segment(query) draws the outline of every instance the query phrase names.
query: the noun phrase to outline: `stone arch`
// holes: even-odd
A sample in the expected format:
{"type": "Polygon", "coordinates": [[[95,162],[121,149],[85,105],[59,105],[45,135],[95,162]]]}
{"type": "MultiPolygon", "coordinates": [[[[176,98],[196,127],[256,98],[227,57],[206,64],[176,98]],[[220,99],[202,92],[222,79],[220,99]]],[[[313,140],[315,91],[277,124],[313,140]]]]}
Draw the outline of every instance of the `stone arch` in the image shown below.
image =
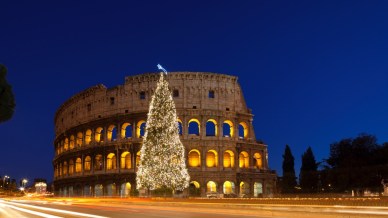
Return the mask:
{"type": "Polygon", "coordinates": [[[143,136],[144,136],[145,132],[145,128],[146,122],[143,120],[141,120],[137,122],[136,129],[136,137],[139,138],[143,136]]]}
{"type": "Polygon", "coordinates": [[[242,151],[239,156],[239,167],[242,168],[249,168],[249,155],[246,151],[242,151]]]}
{"type": "Polygon", "coordinates": [[[95,171],[99,171],[103,170],[103,158],[101,154],[97,154],[94,159],[94,169],[95,171]]]}
{"type": "Polygon", "coordinates": [[[226,168],[233,168],[234,166],[234,152],[230,150],[226,150],[223,155],[223,167],[226,168]]]}
{"type": "Polygon", "coordinates": [[[106,185],[106,195],[109,196],[115,196],[116,194],[116,184],[114,183],[110,183],[106,185]]]}
{"type": "Polygon", "coordinates": [[[116,164],[117,166],[116,155],[114,153],[110,153],[107,155],[106,166],[107,170],[114,170],[117,168],[116,164]]]}
{"type": "Polygon", "coordinates": [[[206,187],[206,191],[209,192],[217,192],[217,184],[213,181],[209,181],[208,183],[207,181],[206,187]]]}
{"type": "Polygon", "coordinates": [[[88,145],[89,145],[92,139],[92,131],[89,129],[87,129],[85,133],[85,144],[88,145]]]}
{"type": "Polygon", "coordinates": [[[239,125],[239,138],[242,139],[246,139],[248,137],[249,131],[248,125],[244,122],[240,122],[239,125]]]}
{"type": "Polygon", "coordinates": [[[256,154],[255,152],[253,156],[254,160],[254,167],[258,169],[261,169],[262,167],[262,163],[263,163],[262,159],[262,155],[260,153],[256,152],[256,154]]]}
{"type": "Polygon", "coordinates": [[[67,161],[64,161],[63,164],[63,174],[64,176],[68,175],[68,165],[67,161]]]}
{"type": "Polygon", "coordinates": [[[183,123],[178,117],[177,122],[178,128],[179,132],[178,130],[179,135],[183,135],[183,123]]]}
{"type": "Polygon", "coordinates": [[[233,122],[229,120],[225,120],[223,123],[223,137],[233,137],[234,135],[234,131],[233,122]]]}
{"type": "Polygon", "coordinates": [[[193,149],[188,153],[188,157],[189,167],[200,167],[201,165],[201,158],[200,153],[197,149],[193,149]]]}
{"type": "Polygon", "coordinates": [[[243,181],[239,183],[241,184],[239,185],[240,189],[239,192],[240,190],[240,196],[244,197],[245,196],[249,196],[250,192],[250,188],[249,183],[243,181]]]}
{"type": "Polygon", "coordinates": [[[70,151],[72,149],[74,149],[75,142],[75,138],[74,135],[71,135],[70,138],[69,147],[70,151]]]}
{"type": "Polygon", "coordinates": [[[131,184],[128,182],[124,183],[122,183],[120,190],[120,196],[123,197],[128,197],[130,196],[131,188],[131,184]]]}
{"type": "Polygon", "coordinates": [[[95,141],[98,142],[103,142],[103,136],[104,138],[103,133],[103,128],[101,127],[97,127],[95,131],[95,141]]]}
{"type": "Polygon", "coordinates": [[[75,168],[75,172],[77,173],[81,173],[82,169],[82,162],[81,158],[77,157],[79,158],[76,158],[75,168]]]}
{"type": "Polygon", "coordinates": [[[115,141],[117,138],[117,129],[115,125],[110,125],[107,130],[107,141],[115,141]]]}
{"type": "Polygon", "coordinates": [[[214,119],[208,119],[206,123],[206,136],[217,136],[218,134],[217,121],[214,119]]]}
{"type": "Polygon", "coordinates": [[[195,181],[191,181],[189,185],[189,195],[192,196],[199,196],[201,195],[200,186],[199,182],[195,181]]]}
{"type": "Polygon", "coordinates": [[[103,195],[103,189],[104,191],[103,186],[102,184],[96,184],[94,188],[94,193],[95,197],[102,197],[103,195]]]}
{"type": "Polygon", "coordinates": [[[218,165],[218,153],[214,150],[208,150],[206,154],[206,166],[210,168],[213,167],[217,167],[218,165]]]}
{"type": "Polygon", "coordinates": [[[121,138],[131,138],[132,136],[132,125],[130,123],[126,122],[127,123],[123,123],[121,127],[121,138]]]}
{"type": "Polygon", "coordinates": [[[194,118],[193,118],[189,120],[188,125],[188,131],[189,129],[188,134],[191,135],[197,135],[197,137],[200,133],[200,123],[198,119],[194,118]]]}
{"type": "Polygon", "coordinates": [[[223,185],[223,194],[234,194],[235,192],[235,186],[234,182],[229,181],[225,181],[223,185]]]}
{"type": "Polygon", "coordinates": [[[72,175],[74,172],[74,161],[75,160],[71,159],[69,161],[69,175],[72,175]]]}
{"type": "Polygon", "coordinates": [[[263,184],[260,182],[255,182],[254,185],[254,197],[261,197],[263,194],[263,184]]]}
{"type": "Polygon", "coordinates": [[[90,172],[91,168],[91,158],[90,156],[86,156],[84,162],[84,171],[90,172]]]}
{"type": "Polygon", "coordinates": [[[81,147],[83,143],[83,133],[82,132],[78,132],[77,135],[76,143],[77,147],[81,147]]]}
{"type": "Polygon", "coordinates": [[[126,151],[121,154],[120,168],[123,169],[130,169],[131,167],[131,153],[127,151],[126,151]]]}

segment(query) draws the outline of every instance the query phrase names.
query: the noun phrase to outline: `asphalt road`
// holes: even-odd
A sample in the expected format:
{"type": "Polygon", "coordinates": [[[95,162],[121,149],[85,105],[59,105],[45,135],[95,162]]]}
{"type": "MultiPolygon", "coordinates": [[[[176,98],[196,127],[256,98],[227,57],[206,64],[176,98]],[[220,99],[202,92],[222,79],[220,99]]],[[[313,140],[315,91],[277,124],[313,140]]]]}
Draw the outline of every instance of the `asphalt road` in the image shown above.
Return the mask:
{"type": "Polygon", "coordinates": [[[62,217],[65,218],[82,217],[99,218],[165,218],[175,217],[190,218],[203,217],[220,218],[234,218],[255,217],[259,218],[270,217],[294,218],[317,217],[331,218],[332,217],[380,217],[388,217],[388,208],[372,207],[345,207],[327,206],[321,207],[282,205],[251,205],[235,204],[215,203],[210,204],[198,203],[154,202],[122,202],[118,201],[111,203],[107,202],[89,201],[78,202],[60,201],[26,200],[0,200],[0,218],[33,218],[37,217],[56,218],[62,217]]]}

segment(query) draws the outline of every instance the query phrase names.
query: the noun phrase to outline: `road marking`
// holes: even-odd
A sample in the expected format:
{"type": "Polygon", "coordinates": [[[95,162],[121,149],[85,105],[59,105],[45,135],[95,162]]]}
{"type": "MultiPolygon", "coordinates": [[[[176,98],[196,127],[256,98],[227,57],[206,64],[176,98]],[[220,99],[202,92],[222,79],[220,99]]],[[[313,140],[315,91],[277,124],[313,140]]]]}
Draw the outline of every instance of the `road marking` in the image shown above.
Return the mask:
{"type": "MultiPolygon", "coordinates": [[[[34,208],[35,209],[48,211],[67,214],[78,216],[93,218],[110,218],[108,217],[101,216],[90,214],[82,213],[70,211],[57,209],[50,208],[37,206],[30,205],[26,204],[11,202],[7,202],[0,200],[0,204],[2,202],[8,206],[13,206],[8,204],[11,204],[26,207],[34,208]]],[[[57,216],[53,216],[52,218],[56,217],[57,216]]]]}

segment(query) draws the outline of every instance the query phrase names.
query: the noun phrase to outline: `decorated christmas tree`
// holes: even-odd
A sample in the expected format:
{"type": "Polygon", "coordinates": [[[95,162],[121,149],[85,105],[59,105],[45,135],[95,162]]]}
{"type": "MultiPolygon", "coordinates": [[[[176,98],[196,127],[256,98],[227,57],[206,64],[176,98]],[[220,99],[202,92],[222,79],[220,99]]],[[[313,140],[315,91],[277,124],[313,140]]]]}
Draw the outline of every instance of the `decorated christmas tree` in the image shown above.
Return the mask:
{"type": "MultiPolygon", "coordinates": [[[[168,87],[168,82],[164,79],[164,74],[162,71],[157,86],[150,103],[143,144],[140,153],[140,162],[137,174],[137,189],[147,189],[154,190],[160,188],[165,188],[174,190],[182,190],[188,186],[190,179],[185,162],[185,149],[179,138],[179,132],[175,105],[170,91],[168,87]]],[[[162,69],[166,72],[159,64],[159,69],[162,69]]]]}

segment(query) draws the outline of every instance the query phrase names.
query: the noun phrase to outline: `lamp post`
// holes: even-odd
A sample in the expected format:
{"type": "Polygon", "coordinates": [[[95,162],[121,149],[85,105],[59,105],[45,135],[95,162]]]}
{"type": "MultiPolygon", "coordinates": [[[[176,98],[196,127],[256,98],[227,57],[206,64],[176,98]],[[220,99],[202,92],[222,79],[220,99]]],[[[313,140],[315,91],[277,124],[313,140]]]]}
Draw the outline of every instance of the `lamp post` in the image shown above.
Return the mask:
{"type": "Polygon", "coordinates": [[[28,180],[24,178],[23,180],[22,178],[22,186],[20,190],[23,191],[25,190],[26,185],[28,182],[28,180]]]}
{"type": "Polygon", "coordinates": [[[10,177],[6,175],[3,177],[3,187],[5,190],[5,183],[6,179],[9,179],[10,177]]]}

